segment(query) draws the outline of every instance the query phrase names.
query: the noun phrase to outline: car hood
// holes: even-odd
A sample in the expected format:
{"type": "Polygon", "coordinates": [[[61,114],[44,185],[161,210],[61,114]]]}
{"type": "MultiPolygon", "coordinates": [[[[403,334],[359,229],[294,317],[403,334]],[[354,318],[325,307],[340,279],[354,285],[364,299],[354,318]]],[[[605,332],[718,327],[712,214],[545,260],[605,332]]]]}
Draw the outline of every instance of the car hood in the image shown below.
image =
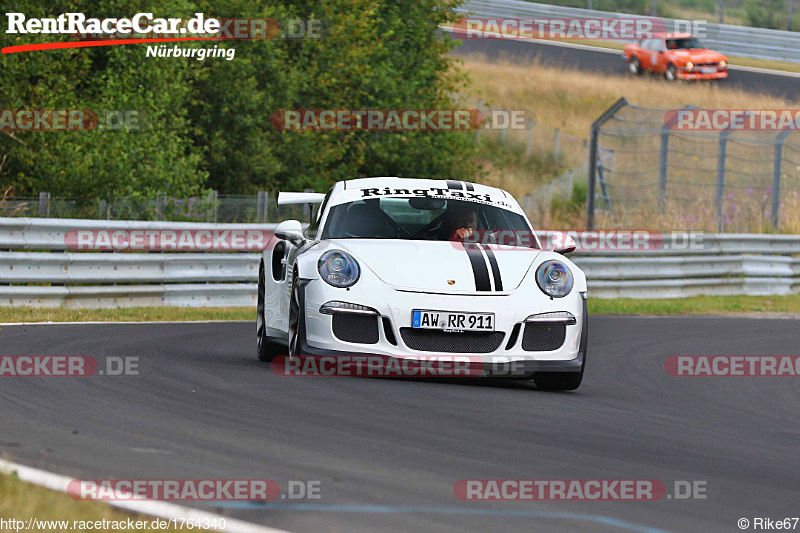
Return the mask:
{"type": "Polygon", "coordinates": [[[368,268],[385,283],[398,289],[413,290],[446,294],[478,292],[482,294],[489,292],[507,292],[519,286],[540,250],[516,247],[491,245],[491,254],[496,262],[501,289],[495,283],[495,271],[485,245],[482,250],[474,250],[472,259],[462,243],[443,241],[415,241],[372,239],[342,239],[331,241],[331,248],[340,248],[351,253],[363,268],[368,268]],[[485,264],[485,270],[481,269],[480,264],[485,264]]]}
{"type": "Polygon", "coordinates": [[[725,56],[719,53],[709,49],[693,49],[691,50],[680,50],[672,52],[671,53],[674,57],[689,60],[695,63],[703,63],[718,62],[724,60],[725,56]]]}

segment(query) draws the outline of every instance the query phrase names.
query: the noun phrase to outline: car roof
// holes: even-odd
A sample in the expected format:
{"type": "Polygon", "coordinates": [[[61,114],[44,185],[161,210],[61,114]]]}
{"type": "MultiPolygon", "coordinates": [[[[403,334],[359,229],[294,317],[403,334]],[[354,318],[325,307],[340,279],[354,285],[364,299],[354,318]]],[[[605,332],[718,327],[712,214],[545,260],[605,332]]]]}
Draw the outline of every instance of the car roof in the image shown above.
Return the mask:
{"type": "Polygon", "coordinates": [[[402,178],[396,177],[373,177],[348,180],[336,183],[342,185],[343,190],[354,187],[359,188],[386,187],[409,189],[437,187],[458,190],[463,190],[472,189],[477,192],[479,191],[489,193],[493,192],[502,196],[509,194],[501,189],[494,187],[482,184],[460,180],[437,179],[423,178],[402,178]]]}
{"type": "Polygon", "coordinates": [[[458,180],[388,177],[369,177],[337,182],[333,187],[331,193],[330,205],[336,205],[361,199],[365,197],[398,196],[413,196],[415,190],[425,190],[425,195],[436,196],[442,196],[457,200],[461,199],[496,205],[500,207],[521,213],[521,208],[510,194],[498,188],[482,184],[458,180]],[[444,193],[440,195],[437,190],[444,193]]]}

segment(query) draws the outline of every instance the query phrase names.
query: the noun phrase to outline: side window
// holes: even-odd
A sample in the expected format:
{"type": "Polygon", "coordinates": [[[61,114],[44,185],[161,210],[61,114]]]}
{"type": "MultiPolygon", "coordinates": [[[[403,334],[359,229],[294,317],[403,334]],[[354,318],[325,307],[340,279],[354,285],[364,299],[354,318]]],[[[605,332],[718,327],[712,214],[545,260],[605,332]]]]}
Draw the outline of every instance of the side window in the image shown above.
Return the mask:
{"type": "Polygon", "coordinates": [[[317,215],[313,222],[307,227],[304,233],[307,238],[315,240],[319,225],[332,192],[332,187],[326,195],[322,203],[319,208],[317,215]]]}

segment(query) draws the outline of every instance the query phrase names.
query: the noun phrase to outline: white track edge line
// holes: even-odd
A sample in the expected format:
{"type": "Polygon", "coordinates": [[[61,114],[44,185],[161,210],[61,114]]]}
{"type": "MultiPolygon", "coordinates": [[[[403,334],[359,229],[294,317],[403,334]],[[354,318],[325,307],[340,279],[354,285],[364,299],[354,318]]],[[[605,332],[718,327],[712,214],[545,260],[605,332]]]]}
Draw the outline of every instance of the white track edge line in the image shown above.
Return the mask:
{"type": "MultiPolygon", "coordinates": [[[[103,501],[114,507],[165,519],[190,519],[194,521],[207,519],[211,521],[222,518],[226,523],[225,528],[208,528],[233,533],[289,533],[285,531],[268,527],[196,509],[165,502],[155,501],[103,501]]],[[[15,473],[20,480],[58,492],[67,493],[67,488],[72,479],[68,477],[0,459],[0,471],[7,473],[15,473]]]]}

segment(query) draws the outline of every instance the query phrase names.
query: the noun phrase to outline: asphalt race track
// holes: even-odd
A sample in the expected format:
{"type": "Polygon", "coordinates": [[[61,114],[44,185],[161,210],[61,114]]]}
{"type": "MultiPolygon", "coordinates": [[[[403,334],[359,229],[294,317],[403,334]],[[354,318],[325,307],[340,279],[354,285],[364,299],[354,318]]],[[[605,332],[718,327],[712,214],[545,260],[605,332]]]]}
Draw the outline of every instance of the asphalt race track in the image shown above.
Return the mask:
{"type": "MultiPolygon", "coordinates": [[[[455,55],[464,55],[481,54],[492,60],[507,58],[519,63],[532,63],[537,59],[541,64],[581,70],[604,74],[627,75],[627,64],[622,60],[621,51],[601,50],[583,47],[568,47],[538,42],[519,41],[502,39],[468,39],[454,50],[455,55]]],[[[796,101],[800,100],[800,75],[789,76],[759,72],[731,69],[727,80],[712,82],[722,87],[738,88],[752,92],[768,94],[796,101]]]]}
{"type": "Polygon", "coordinates": [[[114,324],[3,326],[0,332],[0,355],[49,355],[138,356],[141,375],[122,377],[3,377],[0,387],[0,456],[75,478],[202,479],[275,479],[284,490],[289,480],[320,480],[321,500],[296,502],[278,500],[266,505],[239,502],[204,508],[290,531],[557,531],[738,531],[737,519],[798,517],[800,497],[800,394],[796,377],[670,377],[662,366],[669,355],[797,355],[800,323],[793,319],[591,317],[588,368],[582,387],[574,393],[545,393],[528,382],[279,377],[255,357],[254,323],[114,324]],[[459,479],[657,479],[665,482],[669,493],[675,480],[707,482],[707,499],[675,501],[468,502],[456,499],[452,488],[459,479]]]}

